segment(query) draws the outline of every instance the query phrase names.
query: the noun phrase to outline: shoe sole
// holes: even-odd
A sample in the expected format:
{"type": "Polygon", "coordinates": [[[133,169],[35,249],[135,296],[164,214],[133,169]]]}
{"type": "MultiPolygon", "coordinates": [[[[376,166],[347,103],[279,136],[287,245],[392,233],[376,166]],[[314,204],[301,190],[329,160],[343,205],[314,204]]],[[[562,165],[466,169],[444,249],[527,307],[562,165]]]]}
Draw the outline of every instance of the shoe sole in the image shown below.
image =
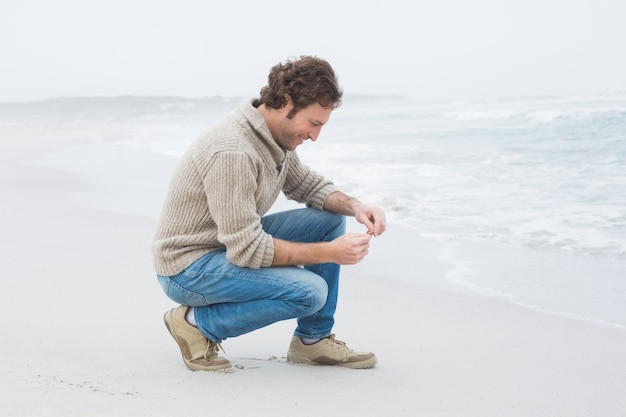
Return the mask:
{"type": "Polygon", "coordinates": [[[287,354],[287,361],[291,363],[300,364],[304,364],[316,366],[339,366],[348,368],[353,369],[367,369],[375,367],[377,364],[377,360],[376,356],[373,356],[367,360],[355,362],[347,362],[343,363],[339,362],[334,364],[324,364],[318,363],[310,359],[304,357],[298,356],[291,354],[287,354]]]}

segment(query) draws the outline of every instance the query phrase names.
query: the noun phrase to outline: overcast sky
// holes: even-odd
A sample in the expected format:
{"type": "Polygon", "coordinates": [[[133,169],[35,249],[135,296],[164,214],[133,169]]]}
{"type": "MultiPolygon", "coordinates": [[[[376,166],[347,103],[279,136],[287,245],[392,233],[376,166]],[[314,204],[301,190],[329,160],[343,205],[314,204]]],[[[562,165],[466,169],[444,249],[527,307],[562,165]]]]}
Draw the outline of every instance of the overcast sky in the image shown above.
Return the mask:
{"type": "Polygon", "coordinates": [[[21,101],[63,96],[174,95],[189,97],[215,96],[254,96],[265,83],[269,67],[287,58],[309,53],[331,61],[347,94],[402,94],[419,100],[464,99],[538,95],[585,95],[626,90],[626,0],[320,0],[304,2],[293,0],[0,0],[0,101],[21,101]]]}

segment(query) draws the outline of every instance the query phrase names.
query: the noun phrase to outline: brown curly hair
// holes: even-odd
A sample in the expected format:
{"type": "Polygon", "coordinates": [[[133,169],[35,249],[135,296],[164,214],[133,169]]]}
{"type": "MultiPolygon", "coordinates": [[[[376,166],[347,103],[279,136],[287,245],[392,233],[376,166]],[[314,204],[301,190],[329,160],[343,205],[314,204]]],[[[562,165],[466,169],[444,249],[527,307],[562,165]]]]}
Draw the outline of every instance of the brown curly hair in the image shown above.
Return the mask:
{"type": "Polygon", "coordinates": [[[286,117],[291,118],[300,110],[314,103],[319,103],[322,107],[335,109],[341,105],[341,99],[343,92],[339,85],[333,69],[327,61],[313,56],[300,56],[300,59],[293,59],[276,65],[271,68],[268,78],[268,84],[261,89],[258,104],[263,104],[270,108],[279,109],[286,105],[286,94],[291,98],[294,107],[286,117]]]}

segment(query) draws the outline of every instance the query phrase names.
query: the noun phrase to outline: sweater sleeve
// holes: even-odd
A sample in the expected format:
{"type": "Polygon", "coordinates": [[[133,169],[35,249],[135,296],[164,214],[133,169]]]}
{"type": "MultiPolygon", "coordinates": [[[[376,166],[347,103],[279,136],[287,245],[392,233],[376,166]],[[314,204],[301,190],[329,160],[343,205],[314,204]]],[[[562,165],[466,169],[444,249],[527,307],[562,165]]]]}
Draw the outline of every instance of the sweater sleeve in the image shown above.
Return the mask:
{"type": "Polygon", "coordinates": [[[283,187],[283,191],[287,198],[306,204],[307,206],[319,209],[323,209],[324,204],[329,195],[338,190],[333,183],[300,162],[299,158],[295,152],[289,152],[289,159],[287,177],[283,187]]]}
{"type": "Polygon", "coordinates": [[[274,254],[273,238],[262,230],[260,215],[256,211],[255,194],[257,190],[257,175],[254,164],[246,154],[241,152],[218,152],[212,158],[204,182],[210,214],[215,222],[218,230],[218,239],[226,248],[226,258],[237,266],[255,268],[271,266],[274,254]]]}

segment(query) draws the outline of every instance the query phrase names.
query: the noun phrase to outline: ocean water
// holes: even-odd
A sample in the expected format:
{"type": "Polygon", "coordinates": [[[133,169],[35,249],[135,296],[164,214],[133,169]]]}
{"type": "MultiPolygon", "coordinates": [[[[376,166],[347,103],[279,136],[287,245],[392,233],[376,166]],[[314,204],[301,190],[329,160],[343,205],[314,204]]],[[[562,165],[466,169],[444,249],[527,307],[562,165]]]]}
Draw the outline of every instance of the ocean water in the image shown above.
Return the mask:
{"type": "MultiPolygon", "coordinates": [[[[451,266],[444,284],[463,290],[493,296],[532,308],[626,328],[626,92],[588,97],[531,97],[465,102],[424,103],[404,97],[368,96],[347,96],[315,144],[309,140],[298,149],[303,161],[333,180],[348,193],[385,208],[390,223],[409,228],[441,246],[440,259],[451,266]]],[[[203,99],[122,97],[118,98],[62,99],[33,103],[0,103],[0,131],[29,132],[44,130],[50,135],[73,137],[67,147],[24,161],[80,173],[96,185],[95,191],[75,196],[79,201],[101,209],[157,217],[163,193],[178,158],[196,136],[239,104],[243,98],[211,98],[203,99]],[[141,158],[148,152],[155,158],[141,158]]]]}

